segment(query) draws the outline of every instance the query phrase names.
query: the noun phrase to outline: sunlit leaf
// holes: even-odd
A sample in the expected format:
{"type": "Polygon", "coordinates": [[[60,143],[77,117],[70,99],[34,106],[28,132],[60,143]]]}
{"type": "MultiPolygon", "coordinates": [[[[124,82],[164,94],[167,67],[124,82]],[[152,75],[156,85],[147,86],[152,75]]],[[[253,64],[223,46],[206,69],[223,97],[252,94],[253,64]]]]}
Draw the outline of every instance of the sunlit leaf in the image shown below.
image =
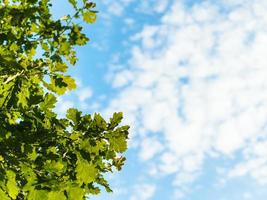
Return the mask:
{"type": "Polygon", "coordinates": [[[52,94],[47,93],[44,98],[44,101],[41,103],[40,104],[41,109],[44,110],[51,109],[55,107],[55,103],[57,102],[56,97],[52,94]]]}
{"type": "Polygon", "coordinates": [[[83,14],[83,18],[85,22],[90,23],[94,23],[96,20],[96,13],[91,11],[85,11],[83,14]]]}
{"type": "Polygon", "coordinates": [[[16,175],[12,170],[11,172],[10,170],[6,172],[8,180],[7,181],[7,191],[9,195],[12,199],[16,199],[17,196],[19,192],[19,189],[16,183],[16,175]]]}
{"type": "Polygon", "coordinates": [[[80,157],[79,158],[77,162],[77,170],[76,168],[77,175],[76,175],[78,180],[80,183],[81,184],[86,183],[90,183],[94,181],[95,181],[96,177],[97,177],[98,171],[94,165],[85,160],[80,157]]]}
{"type": "Polygon", "coordinates": [[[120,170],[125,160],[121,155],[127,148],[128,130],[126,126],[119,126],[122,119],[122,113],[114,113],[110,121],[106,121],[99,113],[93,115],[85,114],[74,108],[68,110],[66,116],[58,117],[54,110],[57,106],[64,107],[60,100],[57,104],[58,97],[77,87],[74,78],[67,73],[69,66],[77,63],[76,46],[85,45],[89,40],[82,28],[81,19],[88,23],[93,23],[96,19],[95,3],[89,1],[68,0],[74,10],[73,15],[66,13],[62,18],[57,18],[52,14],[53,0],[22,0],[14,1],[4,0],[0,5],[0,22],[1,26],[0,37],[0,143],[1,150],[0,161],[0,200],[13,200],[17,199],[38,200],[62,200],[67,199],[80,200],[84,199],[85,195],[100,194],[100,187],[111,193],[111,189],[103,174],[112,172],[116,169],[120,170]]]}

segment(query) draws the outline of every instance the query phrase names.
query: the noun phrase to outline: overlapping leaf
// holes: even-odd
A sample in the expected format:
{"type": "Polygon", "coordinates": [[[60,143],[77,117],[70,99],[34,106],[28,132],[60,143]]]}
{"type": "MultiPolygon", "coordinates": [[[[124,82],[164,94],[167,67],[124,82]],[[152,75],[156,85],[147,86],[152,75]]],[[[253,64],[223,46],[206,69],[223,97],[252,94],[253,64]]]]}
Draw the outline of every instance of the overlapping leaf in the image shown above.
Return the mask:
{"type": "Polygon", "coordinates": [[[69,109],[65,118],[61,119],[57,118],[57,114],[53,112],[57,101],[57,96],[76,88],[75,80],[70,76],[66,74],[69,65],[74,65],[77,61],[75,45],[85,45],[89,40],[83,32],[80,23],[76,20],[80,18],[90,24],[96,20],[95,3],[86,1],[68,0],[74,9],[74,16],[67,14],[58,19],[51,17],[51,0],[4,0],[0,4],[0,123],[0,200],[22,199],[33,200],[55,200],[62,199],[75,200],[83,199],[86,194],[98,194],[100,190],[100,184],[108,191],[112,191],[104,177],[105,172],[113,172],[114,168],[120,170],[125,160],[120,154],[127,149],[128,126],[119,127],[122,117],[122,113],[114,113],[110,121],[106,121],[100,114],[84,115],[76,109],[69,109]]]}

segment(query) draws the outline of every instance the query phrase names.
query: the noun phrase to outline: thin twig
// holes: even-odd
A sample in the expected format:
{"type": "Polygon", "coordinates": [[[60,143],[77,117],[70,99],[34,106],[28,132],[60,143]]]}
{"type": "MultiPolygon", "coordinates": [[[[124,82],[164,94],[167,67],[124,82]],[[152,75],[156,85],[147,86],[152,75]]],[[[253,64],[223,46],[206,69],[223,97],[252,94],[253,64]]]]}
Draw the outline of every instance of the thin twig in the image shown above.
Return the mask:
{"type": "Polygon", "coordinates": [[[24,70],[20,71],[22,72],[19,72],[13,76],[7,78],[7,80],[2,84],[7,84],[15,79],[19,76],[21,76],[24,72],[24,70]]]}

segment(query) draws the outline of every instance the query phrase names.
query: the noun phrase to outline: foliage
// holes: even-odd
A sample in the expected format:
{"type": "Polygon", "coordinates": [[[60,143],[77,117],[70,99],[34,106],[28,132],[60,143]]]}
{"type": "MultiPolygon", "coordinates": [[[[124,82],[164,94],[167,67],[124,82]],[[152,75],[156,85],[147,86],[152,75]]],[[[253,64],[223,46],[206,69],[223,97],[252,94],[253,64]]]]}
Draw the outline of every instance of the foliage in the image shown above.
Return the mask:
{"type": "Polygon", "coordinates": [[[84,0],[80,2],[69,0],[75,14],[63,16],[59,19],[54,19],[51,13],[52,3],[48,0],[0,0],[0,143],[0,200],[18,199],[41,200],[46,199],[50,200],[59,199],[84,199],[86,194],[98,194],[100,190],[99,186],[103,186],[107,191],[111,191],[108,183],[104,178],[105,172],[111,172],[115,169],[120,170],[125,160],[121,155],[127,147],[128,126],[119,126],[122,119],[122,113],[115,113],[108,123],[98,114],[91,115],[82,113],[76,109],[69,109],[65,118],[58,118],[53,109],[57,101],[57,97],[69,90],[75,89],[76,85],[74,79],[66,74],[69,65],[74,65],[77,60],[74,48],[77,45],[85,45],[89,40],[82,31],[81,20],[90,24],[96,20],[95,4],[84,0]]]}

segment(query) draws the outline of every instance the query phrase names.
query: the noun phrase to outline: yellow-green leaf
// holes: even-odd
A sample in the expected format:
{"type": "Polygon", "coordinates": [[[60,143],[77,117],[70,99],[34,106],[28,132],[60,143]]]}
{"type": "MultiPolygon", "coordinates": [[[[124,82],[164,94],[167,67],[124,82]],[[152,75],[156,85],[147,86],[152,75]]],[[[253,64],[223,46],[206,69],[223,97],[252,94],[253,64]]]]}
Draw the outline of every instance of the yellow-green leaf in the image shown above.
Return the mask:
{"type": "Polygon", "coordinates": [[[83,18],[85,22],[90,23],[94,23],[96,20],[96,13],[92,11],[85,11],[83,14],[83,18]]]}
{"type": "Polygon", "coordinates": [[[32,150],[32,152],[28,154],[28,158],[33,161],[37,158],[38,154],[36,151],[35,146],[32,150]]]}
{"type": "Polygon", "coordinates": [[[12,199],[16,199],[17,196],[19,192],[19,189],[16,183],[16,174],[12,171],[10,170],[6,172],[7,174],[7,179],[8,177],[7,184],[7,191],[9,195],[12,199]]]}
{"type": "Polygon", "coordinates": [[[45,96],[44,100],[41,104],[40,102],[40,108],[43,110],[47,110],[51,109],[55,107],[55,103],[57,102],[56,98],[53,94],[49,93],[48,92],[45,96]]]}
{"type": "Polygon", "coordinates": [[[98,171],[96,168],[96,166],[91,163],[90,163],[82,158],[81,159],[81,156],[79,157],[78,158],[76,171],[77,173],[77,178],[81,185],[84,183],[90,183],[94,181],[95,181],[96,177],[97,177],[98,171]]]}
{"type": "Polygon", "coordinates": [[[52,191],[48,193],[48,196],[47,200],[65,200],[66,198],[63,192],[61,191],[52,191]]]}
{"type": "Polygon", "coordinates": [[[76,88],[77,86],[75,81],[76,80],[69,76],[64,76],[62,77],[63,79],[63,83],[64,81],[67,85],[67,88],[70,90],[72,90],[76,88]]]}
{"type": "MultiPolygon", "coordinates": [[[[39,190],[32,188],[32,190],[30,190],[28,195],[27,200],[46,200],[47,198],[47,191],[43,190],[39,190]]],[[[59,198],[58,200],[60,200],[59,198]]]]}
{"type": "Polygon", "coordinates": [[[1,189],[0,190],[0,199],[3,200],[10,200],[10,199],[6,193],[1,189]]]}
{"type": "Polygon", "coordinates": [[[56,63],[53,70],[55,71],[66,72],[68,68],[69,67],[65,64],[67,63],[63,63],[60,62],[56,63]]]}
{"type": "Polygon", "coordinates": [[[19,48],[19,46],[17,44],[13,43],[12,43],[10,47],[10,50],[14,52],[16,52],[19,48]]]}
{"type": "Polygon", "coordinates": [[[83,190],[85,189],[74,187],[70,187],[68,190],[68,196],[70,200],[72,199],[76,199],[78,200],[83,199],[85,191],[83,190]]]}
{"type": "Polygon", "coordinates": [[[4,161],[4,158],[1,154],[0,157],[0,162],[4,161]]]}

